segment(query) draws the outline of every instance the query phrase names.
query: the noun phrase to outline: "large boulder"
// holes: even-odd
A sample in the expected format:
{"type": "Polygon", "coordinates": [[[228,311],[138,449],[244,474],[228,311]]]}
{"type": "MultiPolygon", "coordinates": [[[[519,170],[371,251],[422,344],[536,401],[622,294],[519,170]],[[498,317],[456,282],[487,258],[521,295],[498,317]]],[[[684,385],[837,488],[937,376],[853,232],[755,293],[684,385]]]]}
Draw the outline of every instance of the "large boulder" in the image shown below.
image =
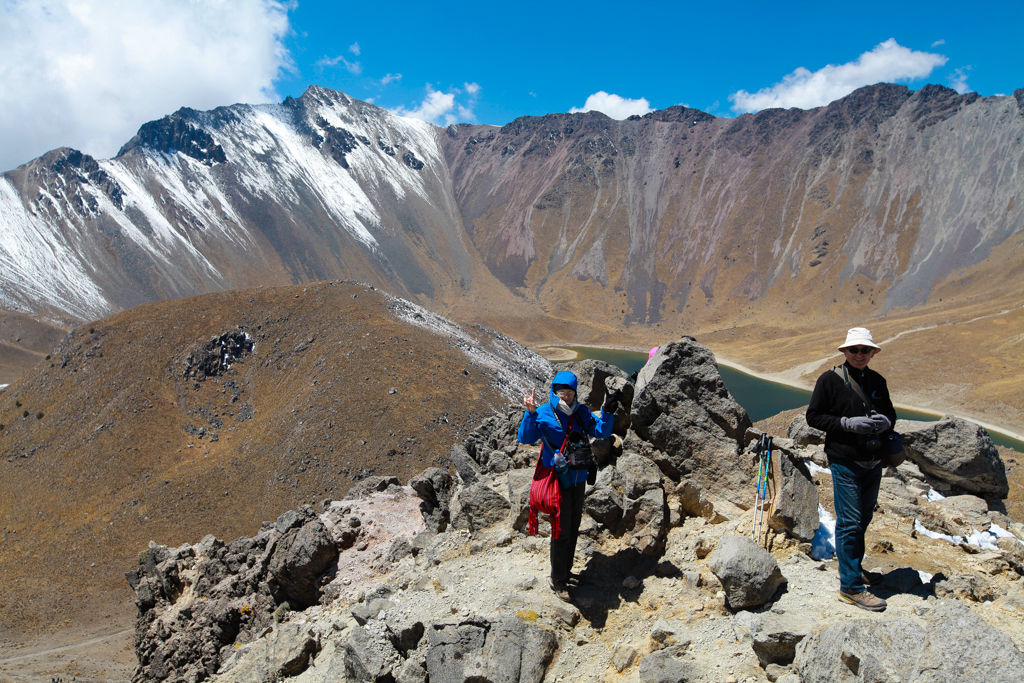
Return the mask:
{"type": "Polygon", "coordinates": [[[950,681],[961,683],[1016,683],[1024,679],[1024,658],[1011,639],[958,601],[942,601],[929,614],[926,628],[906,620],[876,620],[864,619],[838,623],[814,631],[799,643],[794,664],[803,683],[830,683],[846,681],[899,680],[909,683],[936,683],[950,681]]]}
{"type": "Polygon", "coordinates": [[[583,510],[602,527],[617,537],[626,537],[627,543],[648,555],[655,554],[663,549],[669,523],[661,471],[652,461],[636,453],[626,453],[619,459],[614,467],[607,467],[600,471],[595,485],[588,490],[583,510]]]}
{"type": "Polygon", "coordinates": [[[728,605],[733,609],[743,609],[762,605],[769,601],[779,587],[787,582],[774,558],[751,539],[745,536],[725,536],[720,541],[711,558],[709,566],[724,588],[728,605]]]}
{"type": "Polygon", "coordinates": [[[666,456],[657,461],[667,476],[676,481],[689,480],[699,487],[711,489],[734,504],[743,507],[750,507],[750,480],[753,473],[750,461],[740,455],[745,431],[752,426],[749,416],[730,395],[718,371],[714,357],[710,350],[687,337],[661,346],[642,371],[650,379],[638,386],[631,413],[632,430],[640,437],[666,456]]]}
{"type": "Polygon", "coordinates": [[[507,518],[512,507],[508,499],[484,483],[477,483],[463,489],[458,493],[454,507],[452,519],[452,525],[459,529],[467,529],[472,532],[491,526],[507,518]]]}
{"type": "Polygon", "coordinates": [[[222,669],[228,679],[236,683],[263,683],[267,681],[274,681],[298,675],[306,670],[320,649],[319,635],[316,628],[306,623],[290,623],[278,626],[265,636],[238,649],[233,660],[226,661],[222,669]]]}
{"type": "Polygon", "coordinates": [[[467,454],[481,467],[486,467],[490,459],[490,455],[495,451],[500,451],[511,458],[518,450],[517,432],[523,416],[523,408],[513,407],[485,418],[464,441],[464,448],[467,454]]]}
{"type": "Polygon", "coordinates": [[[450,521],[450,505],[455,486],[455,482],[448,472],[440,468],[433,467],[425,470],[410,481],[410,486],[422,500],[420,508],[427,530],[436,533],[445,532],[450,521]]]}
{"type": "Polygon", "coordinates": [[[787,430],[787,437],[792,440],[797,445],[802,446],[817,445],[824,444],[825,438],[825,432],[809,426],[807,422],[805,413],[801,411],[790,423],[787,430]]]}
{"type": "Polygon", "coordinates": [[[535,471],[535,467],[516,469],[508,473],[506,480],[507,484],[508,500],[510,500],[512,525],[515,530],[526,533],[529,515],[529,496],[535,471]]]}
{"type": "Polygon", "coordinates": [[[457,475],[464,485],[471,485],[477,483],[481,478],[481,469],[479,465],[469,454],[466,448],[461,444],[453,444],[449,454],[450,463],[455,467],[457,475]]]}
{"type": "Polygon", "coordinates": [[[875,620],[859,619],[852,621],[843,621],[813,631],[797,644],[794,665],[803,683],[831,683],[871,681],[913,681],[917,656],[926,633],[920,626],[905,620],[875,620]]]}
{"type": "Polygon", "coordinates": [[[771,466],[776,487],[771,504],[771,513],[767,523],[773,530],[786,533],[790,536],[804,542],[812,542],[819,527],[818,504],[818,491],[806,463],[784,446],[778,445],[773,448],[771,466]]]}
{"type": "Polygon", "coordinates": [[[812,616],[801,614],[776,614],[772,613],[758,614],[742,611],[733,618],[733,626],[737,639],[741,642],[749,642],[762,667],[766,667],[770,664],[788,665],[794,660],[797,644],[820,625],[812,616]]]}
{"type": "Polygon", "coordinates": [[[429,647],[426,657],[426,666],[431,683],[464,683],[471,680],[488,681],[495,683],[538,683],[543,680],[546,669],[557,647],[557,640],[554,634],[514,618],[503,618],[496,621],[471,619],[455,623],[436,623],[429,626],[427,632],[429,647]]]}
{"type": "Polygon", "coordinates": [[[288,601],[292,609],[303,609],[319,602],[320,590],[320,578],[338,558],[338,550],[331,535],[321,520],[315,517],[299,527],[290,530],[277,539],[268,564],[268,585],[277,603],[288,601]]]}
{"type": "Polygon", "coordinates": [[[955,601],[943,601],[929,614],[929,626],[927,636],[922,645],[914,683],[938,683],[942,681],[956,681],[960,683],[1007,683],[1024,681],[1024,657],[1008,636],[992,626],[962,603],[955,601]]]}
{"type": "Polygon", "coordinates": [[[699,664],[687,655],[686,647],[679,645],[668,647],[657,651],[643,658],[640,664],[638,675],[641,683],[678,683],[701,680],[705,673],[699,664]]]}
{"type": "Polygon", "coordinates": [[[908,456],[925,474],[968,492],[984,497],[1006,498],[1009,490],[1005,467],[994,444],[985,429],[976,424],[948,414],[937,422],[924,422],[898,421],[896,428],[903,435],[904,446],[908,456]]]}
{"type": "Polygon", "coordinates": [[[621,484],[616,469],[612,467],[607,467],[599,472],[595,485],[588,489],[584,503],[584,512],[602,526],[614,533],[617,529],[623,515],[624,507],[624,498],[621,484]]]}

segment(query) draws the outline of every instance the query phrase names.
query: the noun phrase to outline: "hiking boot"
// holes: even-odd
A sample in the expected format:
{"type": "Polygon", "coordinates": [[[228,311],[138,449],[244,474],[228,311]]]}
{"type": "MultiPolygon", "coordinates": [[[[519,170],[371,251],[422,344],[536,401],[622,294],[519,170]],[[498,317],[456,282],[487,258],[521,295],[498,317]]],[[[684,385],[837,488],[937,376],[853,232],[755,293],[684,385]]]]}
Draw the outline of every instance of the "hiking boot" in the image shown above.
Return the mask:
{"type": "Polygon", "coordinates": [[[885,577],[881,573],[862,570],[862,580],[865,585],[870,586],[876,586],[882,583],[885,577]]]}
{"type": "Polygon", "coordinates": [[[886,601],[866,591],[855,593],[847,593],[841,590],[839,592],[839,599],[844,602],[851,604],[868,611],[880,612],[885,610],[887,605],[886,601]]]}
{"type": "Polygon", "coordinates": [[[568,584],[564,581],[553,581],[549,584],[556,597],[563,601],[568,603],[572,601],[572,596],[568,584]]]}

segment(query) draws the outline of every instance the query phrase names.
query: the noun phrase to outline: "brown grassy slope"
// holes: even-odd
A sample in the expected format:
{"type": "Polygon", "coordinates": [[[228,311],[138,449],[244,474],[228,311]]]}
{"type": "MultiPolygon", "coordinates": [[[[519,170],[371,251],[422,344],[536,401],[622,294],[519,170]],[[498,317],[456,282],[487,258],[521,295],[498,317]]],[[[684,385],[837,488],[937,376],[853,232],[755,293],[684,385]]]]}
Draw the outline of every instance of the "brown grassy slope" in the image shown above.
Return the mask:
{"type": "Polygon", "coordinates": [[[359,474],[393,474],[405,481],[426,467],[444,461],[449,449],[495,407],[507,405],[487,369],[476,364],[447,338],[394,318],[382,294],[357,285],[323,284],[225,292],[148,304],[74,330],[46,362],[0,395],[0,575],[0,625],[8,633],[42,632],[56,625],[129,625],[134,610],[123,574],[150,540],[174,546],[213,534],[225,540],[255,533],[261,523],[299,505],[344,495],[359,474]],[[241,327],[255,339],[255,352],[220,376],[200,382],[182,376],[185,359],[213,337],[241,327]]]}
{"type": "Polygon", "coordinates": [[[25,313],[8,311],[0,308],[0,385],[12,383],[40,362],[59,341],[66,334],[66,330],[51,324],[37,321],[25,313]]]}

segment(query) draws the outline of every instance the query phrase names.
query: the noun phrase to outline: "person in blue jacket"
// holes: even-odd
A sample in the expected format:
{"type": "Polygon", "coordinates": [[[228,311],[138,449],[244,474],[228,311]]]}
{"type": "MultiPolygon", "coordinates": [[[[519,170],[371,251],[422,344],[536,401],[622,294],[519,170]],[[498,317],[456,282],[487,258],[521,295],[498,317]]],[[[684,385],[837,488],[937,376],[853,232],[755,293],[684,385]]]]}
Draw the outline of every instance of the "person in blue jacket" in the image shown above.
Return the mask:
{"type": "MultiPolygon", "coordinates": [[[[612,433],[615,412],[618,407],[619,392],[609,393],[599,416],[595,416],[587,407],[576,400],[577,378],[571,371],[559,371],[552,380],[549,403],[537,406],[536,389],[524,394],[525,411],[518,432],[518,439],[521,443],[533,445],[542,440],[541,463],[543,467],[556,467],[566,463],[561,449],[569,431],[578,431],[595,438],[609,438],[612,433]]],[[[568,469],[569,485],[561,487],[560,524],[558,538],[552,540],[550,546],[551,586],[557,597],[565,601],[571,600],[572,596],[568,587],[582,515],[588,469],[568,469]]]]}

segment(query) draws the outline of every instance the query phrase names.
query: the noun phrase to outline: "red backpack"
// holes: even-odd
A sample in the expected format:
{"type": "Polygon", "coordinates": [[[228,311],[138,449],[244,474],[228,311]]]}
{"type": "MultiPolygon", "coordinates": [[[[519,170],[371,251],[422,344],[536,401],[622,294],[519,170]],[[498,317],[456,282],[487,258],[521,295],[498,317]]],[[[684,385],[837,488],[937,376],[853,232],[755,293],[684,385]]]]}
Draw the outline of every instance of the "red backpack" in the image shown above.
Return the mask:
{"type": "MultiPolygon", "coordinates": [[[[538,512],[550,515],[551,519],[551,537],[554,541],[559,538],[560,530],[560,512],[561,494],[557,474],[553,467],[546,467],[542,465],[542,448],[537,463],[530,490],[529,502],[530,506],[528,529],[528,535],[536,535],[538,531],[538,512]]],[[[572,417],[570,417],[565,439],[562,445],[563,450],[568,440],[568,435],[572,427],[572,417]]],[[[542,440],[550,446],[551,444],[542,435],[542,440]]]]}

